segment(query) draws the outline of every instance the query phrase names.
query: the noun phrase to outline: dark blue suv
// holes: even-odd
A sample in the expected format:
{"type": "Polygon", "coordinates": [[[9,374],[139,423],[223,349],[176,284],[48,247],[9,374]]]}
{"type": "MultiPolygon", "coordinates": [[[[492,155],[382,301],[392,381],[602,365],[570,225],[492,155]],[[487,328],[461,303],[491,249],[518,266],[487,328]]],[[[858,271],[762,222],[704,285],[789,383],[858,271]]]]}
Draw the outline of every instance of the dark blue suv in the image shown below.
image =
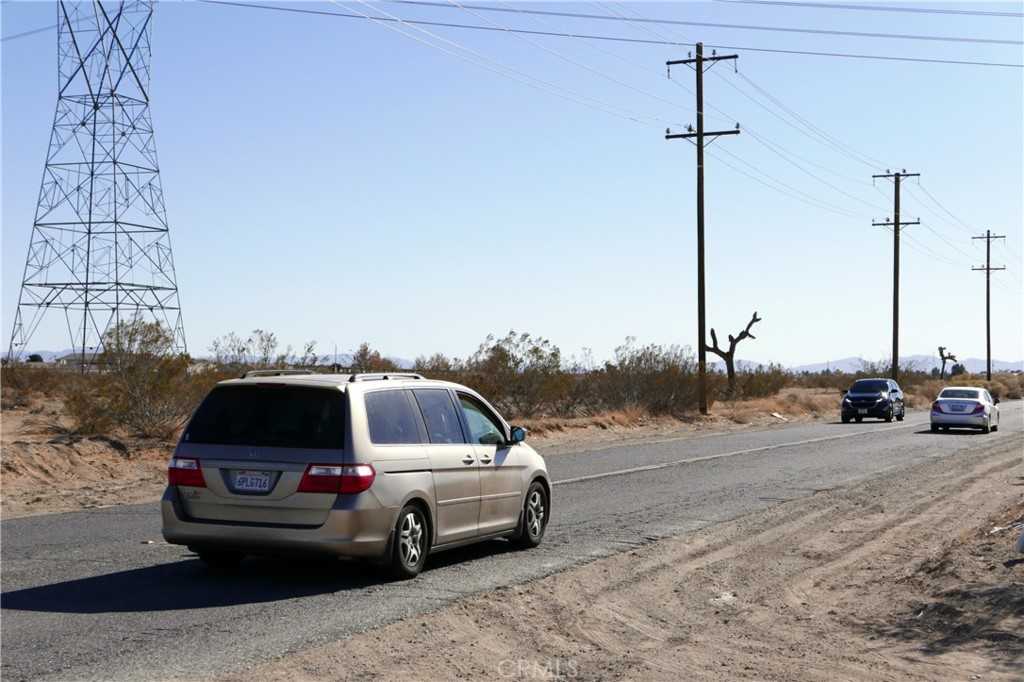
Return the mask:
{"type": "Polygon", "coordinates": [[[841,419],[844,424],[853,420],[860,423],[865,417],[883,419],[888,423],[895,419],[902,422],[905,415],[904,395],[898,384],[892,379],[873,378],[857,380],[844,395],[841,406],[841,419]]]}

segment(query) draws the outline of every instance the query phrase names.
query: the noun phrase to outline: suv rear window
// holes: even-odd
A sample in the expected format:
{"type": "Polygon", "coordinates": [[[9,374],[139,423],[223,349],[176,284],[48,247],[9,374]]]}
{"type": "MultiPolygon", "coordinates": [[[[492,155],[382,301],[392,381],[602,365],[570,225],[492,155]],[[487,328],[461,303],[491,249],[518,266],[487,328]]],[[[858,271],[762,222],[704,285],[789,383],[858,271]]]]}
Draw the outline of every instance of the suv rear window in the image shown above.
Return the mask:
{"type": "Polygon", "coordinates": [[[299,387],[282,384],[266,384],[257,386],[225,386],[214,389],[201,404],[185,431],[183,439],[191,443],[320,449],[340,449],[344,447],[344,396],[335,390],[299,387]]]}

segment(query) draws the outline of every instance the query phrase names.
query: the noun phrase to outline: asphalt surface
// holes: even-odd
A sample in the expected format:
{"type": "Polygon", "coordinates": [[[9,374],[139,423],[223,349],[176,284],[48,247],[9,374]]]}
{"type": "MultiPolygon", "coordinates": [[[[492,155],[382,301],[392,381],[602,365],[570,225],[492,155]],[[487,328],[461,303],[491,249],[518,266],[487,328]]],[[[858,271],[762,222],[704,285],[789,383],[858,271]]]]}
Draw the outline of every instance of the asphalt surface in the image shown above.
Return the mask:
{"type": "Polygon", "coordinates": [[[501,540],[437,555],[415,581],[386,583],[372,567],[348,562],[302,562],[266,559],[246,560],[236,576],[212,575],[187,549],[162,543],[156,503],[9,520],[2,523],[2,668],[3,679],[158,679],[205,676],[237,671],[293,650],[329,641],[406,616],[425,614],[459,597],[536,578],[591,559],[620,552],[668,535],[678,535],[779,503],[880,475],[899,475],[900,470],[931,458],[948,458],[951,462],[1012,438],[1024,444],[1024,410],[1018,401],[1003,404],[1000,432],[930,434],[925,413],[909,413],[905,423],[815,423],[614,447],[548,457],[549,468],[554,481],[553,514],[543,546],[532,551],[513,551],[501,540]]]}

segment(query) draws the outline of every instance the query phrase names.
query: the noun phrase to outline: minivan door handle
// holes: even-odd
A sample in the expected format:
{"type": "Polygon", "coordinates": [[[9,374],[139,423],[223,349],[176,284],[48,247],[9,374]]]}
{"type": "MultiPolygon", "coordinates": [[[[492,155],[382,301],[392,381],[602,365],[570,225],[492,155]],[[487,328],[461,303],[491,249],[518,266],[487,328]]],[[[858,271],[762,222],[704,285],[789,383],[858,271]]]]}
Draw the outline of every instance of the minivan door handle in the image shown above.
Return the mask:
{"type": "Polygon", "coordinates": [[[492,460],[489,458],[481,458],[480,462],[483,464],[487,464],[491,463],[492,460]]]}
{"type": "Polygon", "coordinates": [[[473,457],[471,456],[467,456],[462,459],[462,460],[464,464],[469,465],[473,464],[475,461],[473,457]]]}

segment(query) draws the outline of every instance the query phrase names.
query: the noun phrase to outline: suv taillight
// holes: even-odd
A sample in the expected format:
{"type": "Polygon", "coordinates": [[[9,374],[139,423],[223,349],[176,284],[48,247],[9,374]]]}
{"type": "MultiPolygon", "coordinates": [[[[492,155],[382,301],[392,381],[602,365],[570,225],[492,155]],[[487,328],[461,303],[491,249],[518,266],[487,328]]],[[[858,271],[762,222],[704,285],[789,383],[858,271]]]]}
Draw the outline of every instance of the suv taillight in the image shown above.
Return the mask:
{"type": "Polygon", "coordinates": [[[205,481],[200,464],[198,459],[173,457],[170,461],[168,468],[168,481],[170,485],[198,487],[206,487],[205,481]]]}
{"type": "Polygon", "coordinates": [[[307,467],[298,487],[297,492],[345,494],[353,494],[363,492],[371,486],[375,478],[375,471],[372,466],[367,464],[347,465],[322,465],[312,464],[307,467]]]}

